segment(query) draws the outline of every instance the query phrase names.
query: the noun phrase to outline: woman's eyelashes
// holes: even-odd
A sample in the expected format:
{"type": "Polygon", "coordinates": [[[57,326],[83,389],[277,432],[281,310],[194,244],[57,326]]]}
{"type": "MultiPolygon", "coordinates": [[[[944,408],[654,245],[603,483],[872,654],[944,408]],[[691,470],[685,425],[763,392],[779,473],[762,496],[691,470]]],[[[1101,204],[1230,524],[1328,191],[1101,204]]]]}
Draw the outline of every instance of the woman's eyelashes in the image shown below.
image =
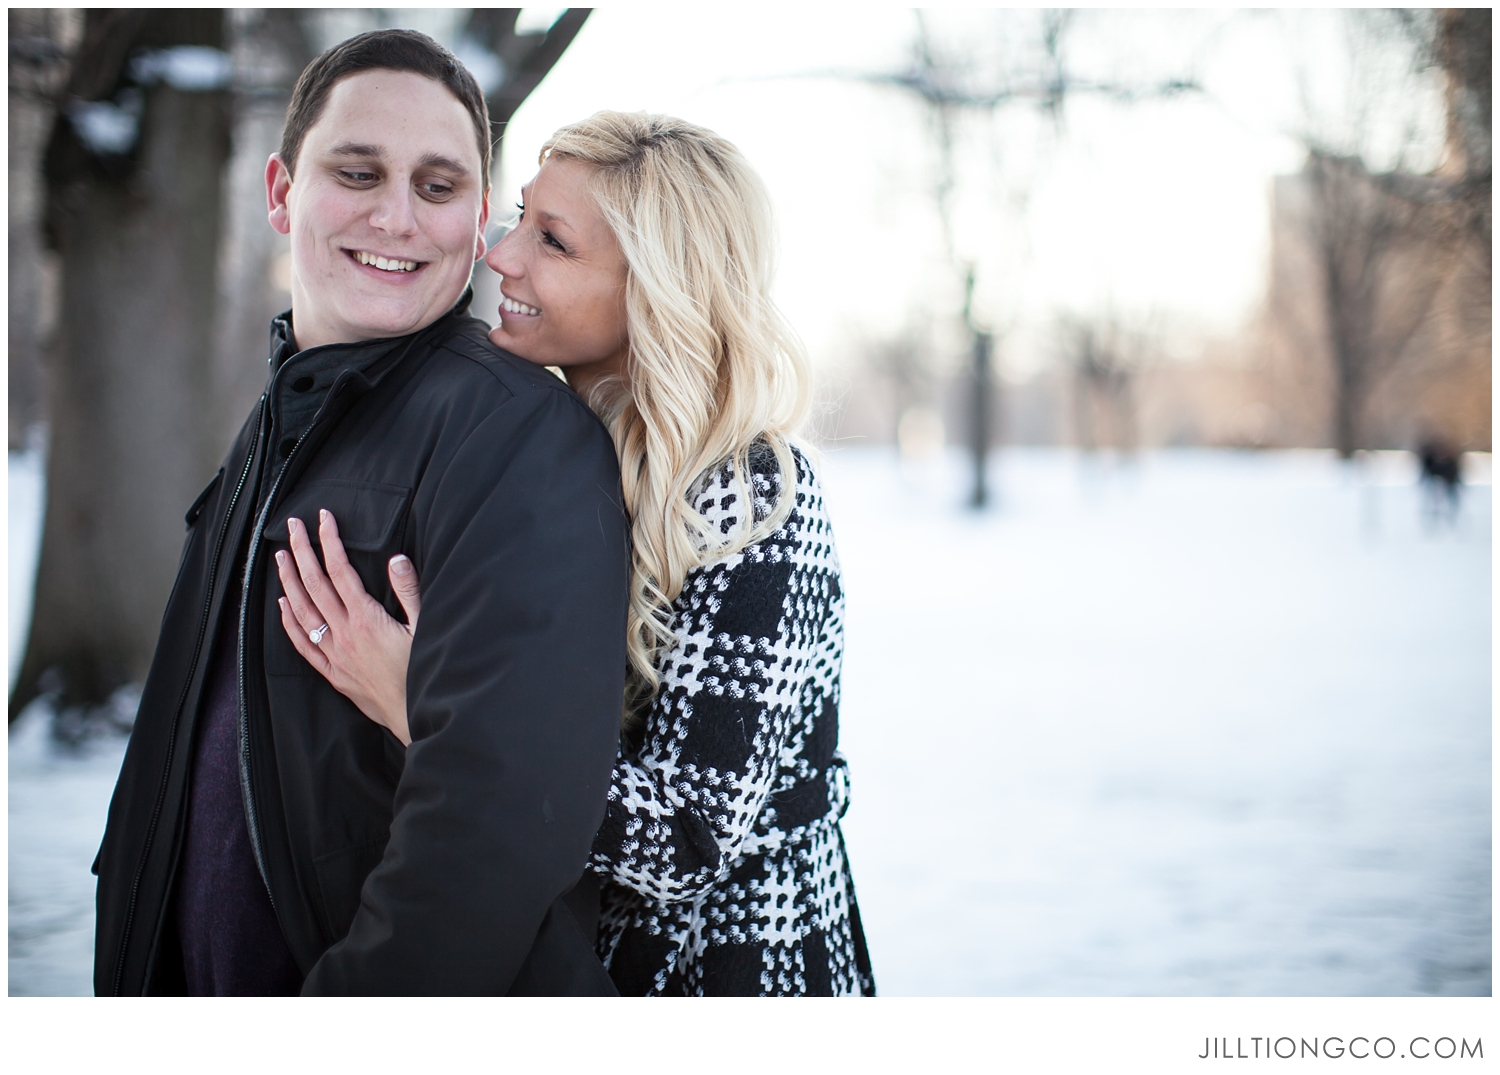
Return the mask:
{"type": "MultiPolygon", "coordinates": [[[[542,230],[538,233],[543,244],[553,247],[560,252],[567,253],[567,248],[550,231],[542,230]]],[[[517,202],[516,207],[520,212],[515,221],[515,226],[519,226],[525,217],[525,204],[517,202]]]]}

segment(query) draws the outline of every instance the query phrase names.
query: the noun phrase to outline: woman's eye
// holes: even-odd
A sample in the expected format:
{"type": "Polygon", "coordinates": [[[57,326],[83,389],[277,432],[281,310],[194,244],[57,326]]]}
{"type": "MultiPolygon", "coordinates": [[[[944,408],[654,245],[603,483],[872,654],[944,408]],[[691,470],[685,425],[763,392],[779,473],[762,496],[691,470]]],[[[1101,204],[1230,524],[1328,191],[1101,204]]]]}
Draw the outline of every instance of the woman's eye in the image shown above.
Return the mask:
{"type": "Polygon", "coordinates": [[[541,236],[544,243],[553,247],[561,251],[566,251],[563,246],[549,231],[542,231],[541,236]]]}

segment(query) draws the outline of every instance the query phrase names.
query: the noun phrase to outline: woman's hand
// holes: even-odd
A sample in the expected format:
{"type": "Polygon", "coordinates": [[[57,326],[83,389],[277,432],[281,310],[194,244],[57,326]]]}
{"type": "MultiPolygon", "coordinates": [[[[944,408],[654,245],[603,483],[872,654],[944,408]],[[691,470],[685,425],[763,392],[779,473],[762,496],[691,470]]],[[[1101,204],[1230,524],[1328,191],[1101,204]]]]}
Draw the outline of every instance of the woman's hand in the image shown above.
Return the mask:
{"type": "Polygon", "coordinates": [[[410,650],[420,608],[418,580],[410,560],[402,554],[392,558],[387,566],[391,585],[409,620],[406,626],[394,620],[376,600],[369,596],[345,554],[332,513],[321,509],[319,530],[327,573],[320,566],[301,519],[288,519],[291,554],[283,550],[276,553],[277,570],[286,596],[279,599],[283,625],[297,651],[341,693],[350,699],[367,717],[387,728],[405,745],[410,745],[405,692],[410,650]],[[310,637],[326,625],[315,644],[310,637]]]}

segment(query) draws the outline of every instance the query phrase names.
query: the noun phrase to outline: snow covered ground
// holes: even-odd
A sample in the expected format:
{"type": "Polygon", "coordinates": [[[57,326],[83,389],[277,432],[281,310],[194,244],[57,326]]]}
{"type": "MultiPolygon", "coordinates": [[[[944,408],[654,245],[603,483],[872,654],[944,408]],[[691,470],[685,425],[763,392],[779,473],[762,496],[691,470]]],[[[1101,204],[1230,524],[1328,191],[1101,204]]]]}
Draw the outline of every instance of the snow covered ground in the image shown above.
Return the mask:
{"type": "MultiPolygon", "coordinates": [[[[996,507],[980,515],[960,508],[965,472],[957,455],[914,467],[879,449],[829,450],[822,467],[850,594],[841,740],[852,767],[854,798],[845,829],[878,983],[885,994],[1124,995],[1325,995],[1486,994],[1490,993],[1491,489],[1476,467],[1456,526],[1423,526],[1410,457],[1385,454],[1356,469],[1320,453],[1161,452],[1124,466],[1049,450],[1010,450],[996,458],[996,507]]],[[[121,748],[112,742],[72,756],[51,745],[39,710],[10,733],[10,993],[87,992],[91,941],[92,861],[121,748]]],[[[11,557],[36,516],[17,509],[12,456],[11,557]]]]}

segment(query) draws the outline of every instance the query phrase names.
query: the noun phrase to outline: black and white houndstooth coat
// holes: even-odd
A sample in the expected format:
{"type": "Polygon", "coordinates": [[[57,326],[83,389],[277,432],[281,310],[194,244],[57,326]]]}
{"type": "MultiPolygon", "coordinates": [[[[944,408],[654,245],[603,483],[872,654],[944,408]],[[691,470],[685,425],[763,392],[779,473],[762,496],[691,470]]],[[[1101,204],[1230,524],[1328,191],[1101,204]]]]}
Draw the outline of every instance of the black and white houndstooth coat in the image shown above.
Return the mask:
{"type": "MultiPolygon", "coordinates": [[[[602,906],[598,951],[623,995],[873,995],[874,985],[839,823],[849,801],[847,768],[836,748],[844,603],[837,555],[819,484],[804,454],[796,451],[795,508],[771,536],[690,572],[674,607],[675,644],[663,650],[656,664],[662,680],[640,731],[628,738],[614,770],[605,821],[593,845],[592,868],[601,876],[602,906]]],[[[695,499],[697,510],[724,534],[734,533],[746,504],[727,464],[695,499]]],[[[750,459],[757,520],[764,519],[781,491],[782,478],[772,452],[760,449],[750,459]]]]}

